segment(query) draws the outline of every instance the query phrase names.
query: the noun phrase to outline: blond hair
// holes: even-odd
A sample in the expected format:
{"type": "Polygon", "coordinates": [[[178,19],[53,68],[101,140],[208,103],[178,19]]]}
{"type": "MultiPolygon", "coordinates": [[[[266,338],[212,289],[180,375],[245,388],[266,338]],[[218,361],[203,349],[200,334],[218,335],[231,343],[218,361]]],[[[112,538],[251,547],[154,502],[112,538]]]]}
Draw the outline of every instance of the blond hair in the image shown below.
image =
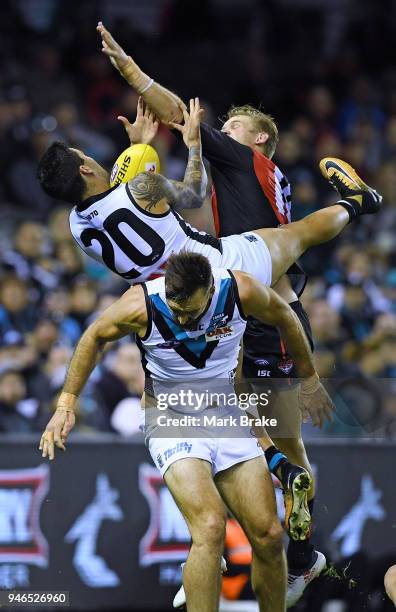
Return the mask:
{"type": "Polygon", "coordinates": [[[262,145],[263,151],[266,156],[270,158],[273,156],[279,139],[278,129],[274,119],[271,115],[264,113],[260,108],[256,108],[251,105],[248,104],[240,106],[232,106],[228,111],[226,117],[227,120],[233,117],[240,115],[251,117],[253,119],[258,131],[267,133],[269,137],[266,142],[262,145]]]}

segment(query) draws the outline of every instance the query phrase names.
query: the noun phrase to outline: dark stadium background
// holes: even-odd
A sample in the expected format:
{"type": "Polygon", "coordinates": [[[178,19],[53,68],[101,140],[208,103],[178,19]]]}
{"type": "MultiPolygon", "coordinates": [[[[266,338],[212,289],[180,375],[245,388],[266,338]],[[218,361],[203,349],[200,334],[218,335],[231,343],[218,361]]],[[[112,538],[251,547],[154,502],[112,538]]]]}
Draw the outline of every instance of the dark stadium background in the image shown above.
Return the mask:
{"type": "MultiPolygon", "coordinates": [[[[95,26],[100,18],[147,73],[185,99],[198,94],[206,109],[206,120],[217,127],[230,104],[259,103],[278,120],[281,136],[275,159],[292,183],[294,221],[337,199],[318,171],[318,162],[325,154],[344,158],[384,195],[385,207],[376,217],[366,217],[347,229],[340,238],[307,254],[302,261],[311,279],[302,298],[313,328],[317,369],[323,378],[349,380],[348,400],[364,409],[364,416],[345,417],[319,435],[308,426],[314,460],[330,466],[340,447],[332,446],[335,435],[343,438],[342,448],[356,449],[351,471],[351,456],[346,453],[342,481],[332,482],[335,497],[355,488],[359,497],[359,472],[371,469],[365,458],[369,455],[381,475],[389,529],[373,523],[382,557],[375,554],[376,543],[363,543],[351,566],[359,588],[349,589],[345,580],[322,579],[311,586],[312,596],[299,604],[298,611],[389,610],[382,589],[383,572],[396,558],[392,465],[394,461],[396,345],[396,62],[396,1],[361,2],[356,0],[115,0],[73,2],[64,0],[3,0],[0,4],[0,466],[0,478],[6,479],[6,470],[29,469],[42,465],[35,447],[54,406],[74,344],[92,318],[126,289],[125,283],[82,255],[73,241],[68,226],[68,207],[44,195],[35,178],[38,159],[54,139],[79,147],[109,168],[129,142],[116,118],[119,113],[134,119],[137,98],[102,54],[95,26]],[[374,436],[369,452],[359,438],[374,436]],[[325,609],[325,598],[344,602],[325,609]]],[[[131,465],[118,464],[117,448],[128,448],[128,411],[137,404],[143,383],[135,347],[125,343],[111,349],[81,398],[76,432],[109,458],[109,465],[126,479],[131,465]]],[[[171,178],[182,178],[186,156],[182,144],[162,126],[154,144],[161,158],[162,172],[171,178]]],[[[0,587],[14,586],[15,562],[6,555],[0,528],[0,587]]],[[[74,520],[95,494],[95,465],[87,499],[66,497],[68,513],[76,505],[74,520]]],[[[208,201],[202,209],[187,216],[195,225],[210,231],[212,225],[208,201]]],[[[51,487],[59,475],[68,483],[68,461],[63,456],[51,470],[51,487]]],[[[52,515],[40,525],[50,545],[56,538],[52,515]]],[[[158,567],[148,581],[142,577],[145,591],[159,588],[158,567]]],[[[29,573],[30,587],[41,584],[37,567],[29,573]]],[[[49,499],[60,514],[64,497],[54,495],[49,499]]],[[[139,519],[142,525],[149,510],[140,500],[139,519]]],[[[135,600],[128,591],[121,605],[132,608],[135,600]]],[[[138,460],[150,462],[138,440],[138,460]]],[[[349,562],[336,553],[333,560],[342,568],[349,562]]],[[[62,571],[75,580],[69,559],[62,571]]],[[[177,587],[167,587],[164,607],[177,587]]],[[[91,607],[101,608],[96,588],[91,607]]],[[[136,537],[131,554],[136,557],[140,539],[136,537]]],[[[84,441],[74,446],[83,457],[84,441]]],[[[90,602],[86,593],[77,601],[90,602]]],[[[52,588],[52,576],[43,588],[52,588]]],[[[22,571],[30,562],[20,561],[22,571]]],[[[100,549],[106,555],[106,540],[100,549]]]]}

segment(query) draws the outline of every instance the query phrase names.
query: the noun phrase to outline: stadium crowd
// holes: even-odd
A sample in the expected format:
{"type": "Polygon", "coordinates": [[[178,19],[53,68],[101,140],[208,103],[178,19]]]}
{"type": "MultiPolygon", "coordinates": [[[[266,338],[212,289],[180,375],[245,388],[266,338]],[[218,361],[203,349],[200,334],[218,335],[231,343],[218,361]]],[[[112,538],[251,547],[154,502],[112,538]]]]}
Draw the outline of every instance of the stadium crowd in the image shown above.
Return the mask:
{"type": "MultiPolygon", "coordinates": [[[[385,50],[394,28],[395,13],[384,26],[377,57],[370,57],[359,25],[368,35],[373,6],[354,14],[338,28],[338,39],[303,36],[303,23],[310,23],[322,32],[331,15],[300,1],[289,7],[287,0],[278,3],[238,2],[221,22],[223,35],[215,36],[221,20],[219,1],[205,2],[192,26],[181,1],[145,2],[142,16],[132,2],[81,2],[81,12],[73,15],[72,3],[46,2],[42,11],[28,11],[26,2],[1,3],[1,24],[0,133],[0,432],[42,431],[54,406],[75,343],[89,322],[127,288],[125,282],[83,255],[70,235],[67,206],[44,195],[36,179],[36,167],[41,155],[54,140],[64,140],[109,167],[129,142],[116,115],[134,117],[137,99],[101,53],[94,26],[100,16],[147,72],[184,97],[200,95],[206,108],[206,121],[219,127],[218,118],[231,103],[261,102],[279,123],[281,137],[274,160],[291,180],[294,220],[336,200],[336,195],[320,175],[317,164],[324,155],[344,158],[383,195],[385,204],[378,216],[362,218],[333,242],[310,251],[302,260],[310,280],[301,299],[310,317],[316,347],[315,358],[320,376],[336,380],[352,376],[374,401],[364,425],[375,420],[385,435],[395,435],[396,404],[389,390],[396,375],[396,173],[396,73],[385,50]],[[273,28],[282,28],[282,38],[290,43],[283,48],[275,39],[273,28]]],[[[96,370],[80,402],[78,425],[80,431],[116,431],[127,436],[138,428],[130,417],[144,386],[137,347],[129,341],[112,347],[96,370]]],[[[162,125],[153,144],[160,155],[163,174],[181,180],[186,158],[181,142],[162,125]]],[[[209,196],[202,209],[188,213],[188,220],[201,229],[212,231],[209,196]]]]}

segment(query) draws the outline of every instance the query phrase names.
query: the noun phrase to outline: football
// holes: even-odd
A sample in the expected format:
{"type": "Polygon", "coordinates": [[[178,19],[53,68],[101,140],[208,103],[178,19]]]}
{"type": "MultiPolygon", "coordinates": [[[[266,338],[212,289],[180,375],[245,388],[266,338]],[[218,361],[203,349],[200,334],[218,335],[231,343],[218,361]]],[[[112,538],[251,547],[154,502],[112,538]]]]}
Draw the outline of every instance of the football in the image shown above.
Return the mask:
{"type": "Polygon", "coordinates": [[[112,187],[123,182],[127,182],[132,179],[138,174],[144,172],[151,172],[160,173],[160,163],[158,155],[154,148],[147,144],[136,144],[127,148],[120,154],[112,168],[110,179],[110,186],[112,187]]]}

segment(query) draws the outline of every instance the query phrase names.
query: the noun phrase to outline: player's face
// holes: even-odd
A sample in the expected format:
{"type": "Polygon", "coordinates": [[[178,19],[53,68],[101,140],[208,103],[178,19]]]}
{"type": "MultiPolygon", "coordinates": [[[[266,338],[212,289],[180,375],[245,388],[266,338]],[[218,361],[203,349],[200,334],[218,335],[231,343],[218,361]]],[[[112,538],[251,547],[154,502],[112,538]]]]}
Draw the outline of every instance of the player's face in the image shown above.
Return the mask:
{"type": "Polygon", "coordinates": [[[94,159],[88,156],[80,150],[74,148],[70,148],[70,150],[78,154],[83,161],[83,165],[88,167],[96,176],[107,181],[108,184],[110,180],[110,173],[104,168],[94,159]]]}
{"type": "Polygon", "coordinates": [[[212,286],[207,290],[201,288],[197,289],[191,297],[181,302],[176,302],[170,299],[166,301],[175,319],[184,329],[192,331],[197,329],[199,321],[208,309],[214,292],[214,287],[212,286]]]}
{"type": "Polygon", "coordinates": [[[238,115],[227,120],[224,124],[221,131],[229,136],[241,144],[252,147],[256,144],[256,140],[259,134],[259,133],[252,118],[244,115],[238,115]]]}

